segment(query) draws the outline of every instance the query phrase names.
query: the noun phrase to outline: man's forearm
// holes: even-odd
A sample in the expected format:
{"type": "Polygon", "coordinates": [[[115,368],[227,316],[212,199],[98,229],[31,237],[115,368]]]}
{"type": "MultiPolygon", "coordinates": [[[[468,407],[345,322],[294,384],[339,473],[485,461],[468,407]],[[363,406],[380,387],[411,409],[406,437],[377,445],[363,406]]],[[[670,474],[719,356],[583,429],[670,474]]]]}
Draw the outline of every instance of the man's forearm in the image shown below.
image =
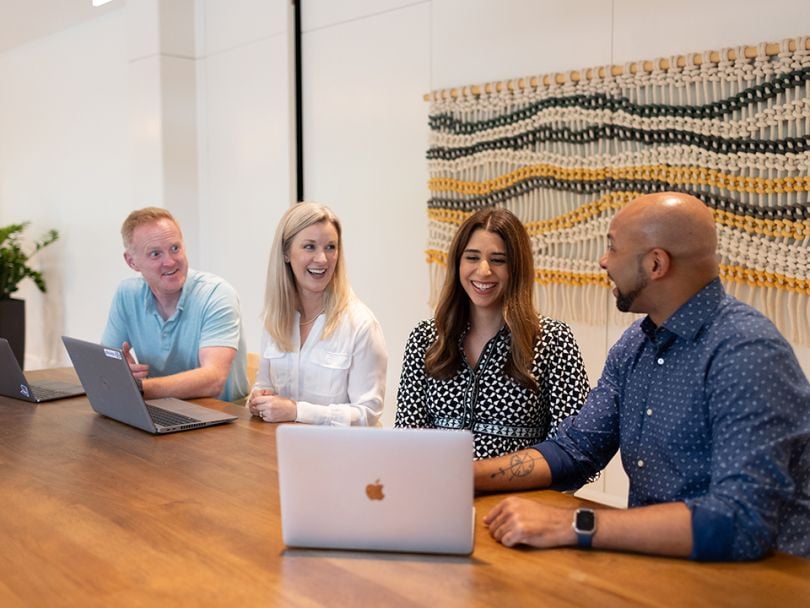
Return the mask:
{"type": "Polygon", "coordinates": [[[217,398],[221,393],[225,383],[220,372],[214,369],[202,367],[167,376],[157,377],[148,377],[143,379],[143,388],[144,398],[149,399],[168,397],[185,399],[211,397],[217,398]]]}
{"type": "Polygon", "coordinates": [[[541,454],[537,450],[529,448],[494,458],[481,460],[474,462],[474,482],[476,491],[513,491],[548,487],[551,482],[551,473],[547,463],[541,454]]]}
{"type": "MultiPolygon", "coordinates": [[[[689,557],[692,551],[691,513],[685,503],[677,502],[627,509],[596,509],[594,531],[591,540],[593,549],[608,549],[680,557],[689,557]]],[[[575,509],[550,506],[527,498],[511,496],[502,501],[485,516],[484,521],[493,537],[508,547],[524,544],[540,548],[577,545],[577,536],[573,525],[575,509]]]]}
{"type": "Polygon", "coordinates": [[[607,509],[597,511],[596,533],[593,538],[593,547],[600,548],[622,550],[679,557],[689,557],[692,551],[693,538],[691,512],[684,502],[676,502],[629,509],[607,509]]]}
{"type": "Polygon", "coordinates": [[[143,379],[143,391],[146,398],[174,397],[184,399],[209,397],[217,398],[225,388],[232,364],[236,355],[236,349],[228,347],[206,347],[199,350],[200,367],[168,376],[143,379]]]}

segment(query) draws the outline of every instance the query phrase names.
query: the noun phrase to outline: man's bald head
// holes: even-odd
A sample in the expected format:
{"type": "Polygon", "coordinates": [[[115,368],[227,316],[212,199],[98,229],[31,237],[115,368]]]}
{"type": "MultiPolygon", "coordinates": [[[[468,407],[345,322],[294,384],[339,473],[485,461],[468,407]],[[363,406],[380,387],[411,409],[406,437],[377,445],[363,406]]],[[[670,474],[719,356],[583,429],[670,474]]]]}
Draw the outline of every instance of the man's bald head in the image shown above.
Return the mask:
{"type": "Polygon", "coordinates": [[[618,308],[623,311],[648,313],[655,323],[662,322],[683,303],[718,276],[717,243],[716,231],[712,213],[699,199],[687,194],[668,192],[641,196],[624,207],[612,220],[608,236],[608,249],[599,261],[615,285],[614,294],[618,308]]]}
{"type": "Polygon", "coordinates": [[[660,248],[668,252],[676,265],[686,261],[691,265],[699,264],[701,270],[705,270],[715,273],[717,264],[716,255],[717,241],[715,223],[711,212],[702,201],[691,195],[674,192],[665,192],[641,196],[624,207],[614,219],[614,226],[627,231],[637,241],[639,246],[647,249],[660,248]]]}

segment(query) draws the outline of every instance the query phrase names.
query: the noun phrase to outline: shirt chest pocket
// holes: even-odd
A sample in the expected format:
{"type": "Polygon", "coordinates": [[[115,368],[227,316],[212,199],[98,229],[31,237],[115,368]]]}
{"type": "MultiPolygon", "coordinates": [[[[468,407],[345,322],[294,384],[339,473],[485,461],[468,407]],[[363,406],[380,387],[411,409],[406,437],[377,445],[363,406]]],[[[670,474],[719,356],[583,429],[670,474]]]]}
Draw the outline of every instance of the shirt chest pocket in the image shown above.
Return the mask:
{"type": "Polygon", "coordinates": [[[274,391],[281,394],[289,394],[292,382],[292,357],[290,353],[279,350],[275,345],[268,345],[263,352],[263,357],[268,361],[269,367],[269,377],[270,383],[274,391]]]}
{"type": "Polygon", "coordinates": [[[309,355],[309,365],[304,366],[306,370],[303,387],[307,391],[325,397],[329,397],[330,401],[343,401],[347,392],[348,376],[352,358],[350,353],[338,352],[315,348],[309,355]]]}

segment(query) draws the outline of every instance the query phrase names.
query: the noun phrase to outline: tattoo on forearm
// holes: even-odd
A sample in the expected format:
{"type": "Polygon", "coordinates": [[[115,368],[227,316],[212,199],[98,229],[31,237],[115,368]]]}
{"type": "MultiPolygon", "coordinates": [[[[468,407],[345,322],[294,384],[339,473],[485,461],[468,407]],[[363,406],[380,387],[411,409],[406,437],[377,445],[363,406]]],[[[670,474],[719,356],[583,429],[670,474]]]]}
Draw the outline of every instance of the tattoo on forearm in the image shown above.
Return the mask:
{"type": "Polygon", "coordinates": [[[511,455],[510,462],[508,467],[500,467],[499,470],[491,474],[491,478],[502,476],[507,476],[510,481],[519,478],[525,477],[531,474],[535,465],[535,461],[540,460],[541,456],[530,451],[523,451],[511,455]]]}

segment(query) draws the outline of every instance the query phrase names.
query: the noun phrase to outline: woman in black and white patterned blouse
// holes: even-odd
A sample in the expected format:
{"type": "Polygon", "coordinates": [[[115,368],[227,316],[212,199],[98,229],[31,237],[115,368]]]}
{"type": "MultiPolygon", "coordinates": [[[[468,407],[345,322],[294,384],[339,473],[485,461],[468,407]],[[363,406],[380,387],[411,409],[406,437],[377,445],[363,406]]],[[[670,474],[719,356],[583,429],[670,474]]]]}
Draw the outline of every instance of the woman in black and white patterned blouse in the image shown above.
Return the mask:
{"type": "Polygon", "coordinates": [[[581,352],[567,324],[537,314],[533,301],[533,262],[529,236],[521,223],[509,210],[488,208],[474,213],[461,225],[450,246],[446,278],[433,319],[420,322],[407,342],[397,400],[395,427],[469,429],[474,433],[475,459],[502,455],[536,443],[553,433],[560,421],[578,411],[589,390],[581,352]]]}

